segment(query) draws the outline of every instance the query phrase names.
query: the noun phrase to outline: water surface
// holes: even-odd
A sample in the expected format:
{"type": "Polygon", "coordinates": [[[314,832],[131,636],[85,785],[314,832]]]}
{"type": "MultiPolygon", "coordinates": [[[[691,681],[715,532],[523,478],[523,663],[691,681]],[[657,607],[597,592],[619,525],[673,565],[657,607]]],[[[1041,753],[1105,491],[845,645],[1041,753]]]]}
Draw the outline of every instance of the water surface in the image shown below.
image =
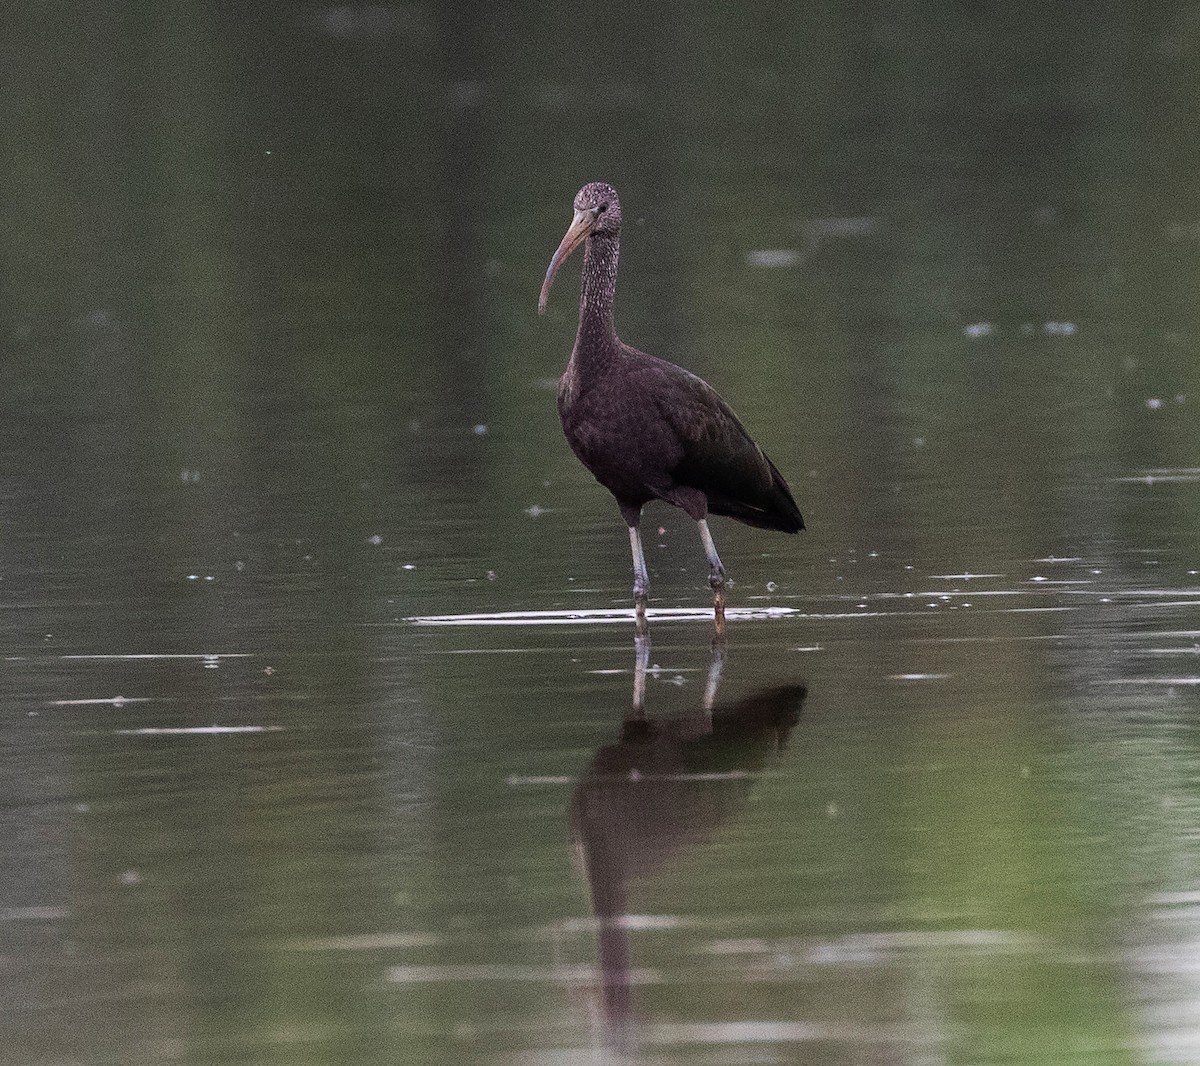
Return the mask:
{"type": "Polygon", "coordinates": [[[1190,11],[877,9],[757,12],[642,5],[613,13],[359,4],[280,11],[216,4],[18,14],[6,32],[0,340],[0,751],[7,785],[0,811],[0,1044],[21,1064],[262,1063],[1200,1063],[1200,731],[1200,462],[1195,91],[1200,40],[1190,11]],[[649,508],[650,645],[634,645],[627,541],[615,508],[561,441],[552,392],[574,334],[572,267],[539,321],[536,293],[579,184],[600,177],[620,188],[626,220],[616,318],[626,340],[699,371],[724,393],[791,481],[810,529],[798,539],[713,523],[734,582],[727,648],[712,647],[705,559],[686,517],[649,508]]]}

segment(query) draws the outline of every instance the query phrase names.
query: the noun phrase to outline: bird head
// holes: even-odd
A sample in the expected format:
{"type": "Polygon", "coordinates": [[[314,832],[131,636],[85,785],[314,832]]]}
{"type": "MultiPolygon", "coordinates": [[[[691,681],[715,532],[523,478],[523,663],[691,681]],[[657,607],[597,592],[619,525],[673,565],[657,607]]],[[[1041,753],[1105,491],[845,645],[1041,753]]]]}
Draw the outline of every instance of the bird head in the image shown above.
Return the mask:
{"type": "Polygon", "coordinates": [[[616,236],[620,231],[621,211],[616,191],[608,184],[601,182],[592,182],[582,187],[576,195],[573,205],[574,217],[548,267],[538,303],[539,314],[544,313],[551,287],[561,263],[587,238],[594,235],[616,236]]]}

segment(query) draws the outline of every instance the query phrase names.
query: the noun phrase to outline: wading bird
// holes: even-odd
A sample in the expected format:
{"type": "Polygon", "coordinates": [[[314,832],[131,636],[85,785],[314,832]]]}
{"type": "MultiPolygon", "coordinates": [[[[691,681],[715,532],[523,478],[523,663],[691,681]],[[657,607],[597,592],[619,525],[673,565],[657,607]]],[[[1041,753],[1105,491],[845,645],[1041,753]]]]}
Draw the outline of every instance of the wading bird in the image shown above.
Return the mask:
{"type": "Polygon", "coordinates": [[[558,407],[566,439],[581,462],[615,498],[628,527],[633,560],[635,605],[639,629],[644,629],[649,582],[640,533],[640,515],[645,504],[657,498],[682,509],[696,522],[708,558],[716,628],[723,631],[726,575],[706,521],[708,513],[727,516],[756,527],[797,534],[805,525],[785,479],[750,436],[731,409],[704,380],[677,365],[634,349],[620,340],[614,327],[613,306],[618,264],[621,207],[615,190],[604,182],[586,184],[574,198],[574,218],[548,266],[538,305],[543,314],[558,267],[582,243],[584,247],[579,322],[575,343],[559,386],[558,407]]]}

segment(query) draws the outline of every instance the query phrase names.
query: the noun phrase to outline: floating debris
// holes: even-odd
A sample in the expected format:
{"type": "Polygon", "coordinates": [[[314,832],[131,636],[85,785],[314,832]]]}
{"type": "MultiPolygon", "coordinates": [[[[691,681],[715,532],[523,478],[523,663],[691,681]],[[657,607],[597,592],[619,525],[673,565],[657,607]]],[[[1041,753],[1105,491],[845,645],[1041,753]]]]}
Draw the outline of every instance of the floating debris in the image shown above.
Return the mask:
{"type": "Polygon", "coordinates": [[[995,326],[989,322],[979,322],[965,326],[962,331],[965,337],[975,339],[985,337],[995,333],[995,326]]]}

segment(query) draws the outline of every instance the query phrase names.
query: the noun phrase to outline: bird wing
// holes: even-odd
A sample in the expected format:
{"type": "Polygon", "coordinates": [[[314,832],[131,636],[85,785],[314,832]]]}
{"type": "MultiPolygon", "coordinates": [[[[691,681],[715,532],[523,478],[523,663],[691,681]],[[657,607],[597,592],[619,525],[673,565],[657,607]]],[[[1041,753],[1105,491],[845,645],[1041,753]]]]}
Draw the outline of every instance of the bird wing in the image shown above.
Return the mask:
{"type": "Polygon", "coordinates": [[[647,357],[643,371],[655,379],[645,393],[653,396],[660,415],[670,427],[682,456],[670,473],[674,483],[704,492],[713,512],[771,528],[802,528],[804,524],[785,481],[730,408],[714,389],[696,375],[664,360],[647,357]]]}
{"type": "MultiPolygon", "coordinates": [[[[692,472],[710,481],[728,482],[730,487],[747,481],[770,482],[765,457],[730,407],[713,388],[696,375],[665,361],[656,361],[662,363],[662,369],[655,367],[658,387],[648,391],[655,399],[659,413],[671,429],[682,450],[677,475],[692,472]],[[669,381],[669,387],[663,387],[665,381],[669,381]]],[[[684,484],[699,488],[705,487],[683,479],[684,484]]]]}

